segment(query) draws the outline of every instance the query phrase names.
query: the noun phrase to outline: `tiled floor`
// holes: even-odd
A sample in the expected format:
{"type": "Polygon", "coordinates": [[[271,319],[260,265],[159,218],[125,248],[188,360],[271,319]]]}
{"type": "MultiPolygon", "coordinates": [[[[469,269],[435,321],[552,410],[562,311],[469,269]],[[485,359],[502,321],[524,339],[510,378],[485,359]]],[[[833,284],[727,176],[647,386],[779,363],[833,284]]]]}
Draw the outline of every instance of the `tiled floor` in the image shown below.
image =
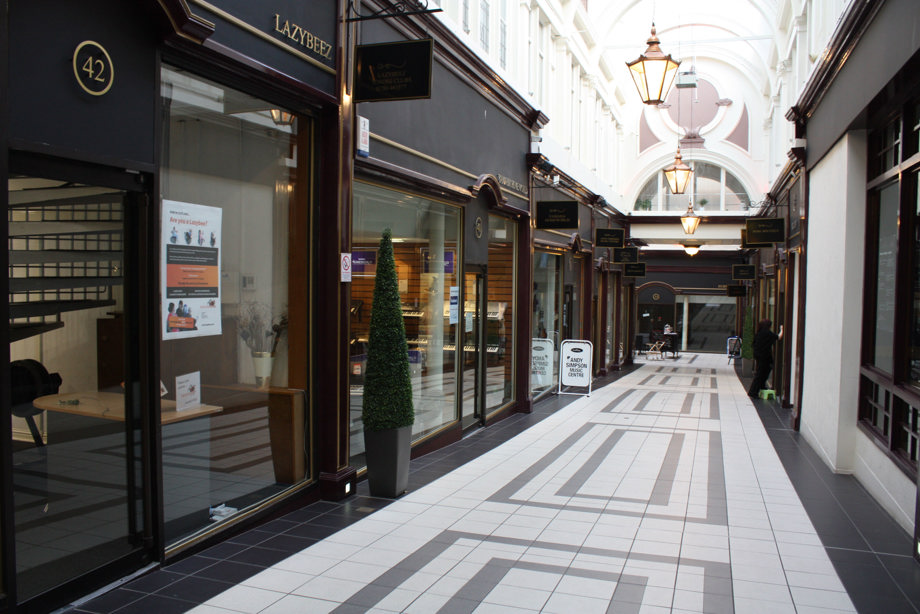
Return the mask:
{"type": "Polygon", "coordinates": [[[751,401],[724,355],[682,354],[680,358],[651,362],[584,397],[553,398],[538,405],[533,415],[515,416],[414,462],[409,494],[392,503],[360,494],[345,503],[317,503],[72,608],[72,613],[194,612],[198,614],[316,612],[718,612],[916,612],[920,599],[920,567],[910,558],[911,538],[885,516],[852,478],[830,474],[787,425],[788,420],[773,402],[751,401]]]}

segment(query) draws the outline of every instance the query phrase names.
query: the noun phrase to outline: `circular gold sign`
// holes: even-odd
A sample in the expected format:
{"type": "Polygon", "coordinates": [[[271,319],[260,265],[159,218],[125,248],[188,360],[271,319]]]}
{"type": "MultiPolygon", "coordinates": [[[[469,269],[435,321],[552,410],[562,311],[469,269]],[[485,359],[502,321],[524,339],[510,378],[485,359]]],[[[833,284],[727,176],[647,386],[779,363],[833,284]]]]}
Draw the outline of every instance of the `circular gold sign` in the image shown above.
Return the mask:
{"type": "Polygon", "coordinates": [[[658,292],[654,293],[653,292],[652,299],[656,301],[660,300],[661,296],[658,292]]]}
{"type": "Polygon", "coordinates": [[[76,47],[73,57],[73,67],[75,78],[82,89],[93,96],[101,96],[105,94],[111,89],[114,79],[114,68],[111,58],[106,50],[98,42],[88,40],[82,42],[76,47]]]}
{"type": "Polygon", "coordinates": [[[482,217],[477,217],[474,223],[474,232],[477,239],[482,238],[483,232],[483,221],[482,217]]]}

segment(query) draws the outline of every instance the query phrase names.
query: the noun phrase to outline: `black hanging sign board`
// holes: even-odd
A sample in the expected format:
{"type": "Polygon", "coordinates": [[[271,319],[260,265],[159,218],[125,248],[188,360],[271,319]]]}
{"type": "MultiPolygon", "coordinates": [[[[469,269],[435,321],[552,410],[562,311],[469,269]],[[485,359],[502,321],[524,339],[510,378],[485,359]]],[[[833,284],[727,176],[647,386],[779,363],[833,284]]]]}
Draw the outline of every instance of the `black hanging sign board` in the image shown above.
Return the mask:
{"type": "Polygon", "coordinates": [[[431,97],[431,77],[433,50],[432,39],[423,39],[356,46],[355,67],[355,102],[365,102],[395,100],[426,99],[431,97]]]}
{"type": "Polygon", "coordinates": [[[737,281],[740,280],[756,280],[756,270],[755,265],[739,264],[734,264],[732,267],[732,279],[737,281]]]}
{"type": "Polygon", "coordinates": [[[595,231],[595,247],[600,248],[619,248],[624,247],[625,241],[625,233],[624,229],[605,229],[597,228],[595,231]]]}
{"type": "Polygon", "coordinates": [[[726,285],[727,292],[727,296],[732,297],[746,297],[746,287],[742,285],[726,285]]]}
{"type": "Polygon", "coordinates": [[[751,244],[758,243],[781,243],[785,241],[785,222],[784,218],[752,218],[746,220],[746,229],[747,239],[751,244]]]}
{"type": "Polygon", "coordinates": [[[743,249],[756,248],[768,248],[773,247],[773,243],[752,243],[747,240],[747,230],[743,228],[740,230],[741,234],[741,246],[743,249]]]}
{"type": "Polygon", "coordinates": [[[622,247],[620,248],[614,248],[613,253],[613,259],[614,263],[638,263],[638,247],[622,247]]]}
{"type": "Polygon", "coordinates": [[[633,262],[624,264],[623,271],[623,275],[626,277],[646,277],[646,263],[633,262]]]}
{"type": "Polygon", "coordinates": [[[537,209],[537,216],[536,228],[541,229],[578,229],[578,201],[541,201],[536,203],[537,209]]]}

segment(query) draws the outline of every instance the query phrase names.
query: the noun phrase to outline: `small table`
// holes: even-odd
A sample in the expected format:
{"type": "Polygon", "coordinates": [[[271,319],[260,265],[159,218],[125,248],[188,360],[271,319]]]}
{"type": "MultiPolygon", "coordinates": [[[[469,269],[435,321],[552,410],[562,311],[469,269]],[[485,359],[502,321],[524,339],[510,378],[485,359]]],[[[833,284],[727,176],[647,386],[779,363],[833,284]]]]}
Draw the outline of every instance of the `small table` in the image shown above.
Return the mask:
{"type": "MultiPolygon", "coordinates": [[[[48,395],[36,398],[32,402],[34,406],[40,409],[118,421],[125,421],[124,407],[125,398],[123,393],[96,391],[71,393],[48,395]]],[[[224,409],[220,406],[208,405],[202,405],[182,411],[177,411],[175,401],[161,399],[161,424],[167,424],[177,422],[220,412],[224,409]]]]}

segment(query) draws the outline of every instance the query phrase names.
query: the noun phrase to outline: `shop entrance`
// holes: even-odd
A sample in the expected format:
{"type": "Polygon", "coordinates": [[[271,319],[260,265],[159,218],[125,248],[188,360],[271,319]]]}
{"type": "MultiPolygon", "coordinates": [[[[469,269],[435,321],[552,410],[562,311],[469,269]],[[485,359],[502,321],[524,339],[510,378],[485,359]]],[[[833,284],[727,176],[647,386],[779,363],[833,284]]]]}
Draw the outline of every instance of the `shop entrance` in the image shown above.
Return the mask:
{"type": "Polygon", "coordinates": [[[462,323],[463,329],[463,344],[461,368],[461,396],[462,400],[461,415],[462,427],[465,429],[475,425],[484,423],[485,411],[485,389],[486,361],[488,348],[485,344],[486,289],[487,277],[484,266],[481,270],[470,270],[474,268],[467,264],[467,271],[464,275],[464,315],[462,323]]]}
{"type": "Polygon", "coordinates": [[[73,167],[65,163],[13,155],[9,181],[8,242],[10,391],[1,402],[12,413],[12,485],[17,602],[78,590],[76,580],[93,577],[93,585],[119,576],[153,558],[150,520],[144,502],[150,486],[143,464],[143,428],[139,312],[147,283],[138,274],[149,202],[136,175],[73,167]],[[103,351],[117,346],[119,353],[103,351]]]}

